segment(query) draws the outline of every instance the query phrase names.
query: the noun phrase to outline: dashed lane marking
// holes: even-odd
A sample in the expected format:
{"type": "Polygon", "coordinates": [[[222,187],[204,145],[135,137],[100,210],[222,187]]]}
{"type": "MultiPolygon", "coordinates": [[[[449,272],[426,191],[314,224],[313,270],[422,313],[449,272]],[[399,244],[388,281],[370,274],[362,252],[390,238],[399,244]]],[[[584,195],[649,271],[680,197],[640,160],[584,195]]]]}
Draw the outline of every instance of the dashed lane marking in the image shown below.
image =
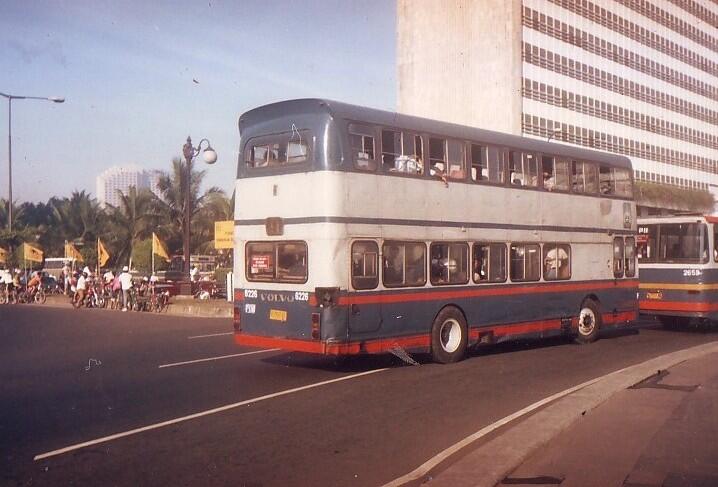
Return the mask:
{"type": "Polygon", "coordinates": [[[233,354],[199,359],[167,364],[159,365],[158,368],[164,368],[180,366],[211,361],[221,360],[224,359],[251,355],[272,352],[281,350],[278,347],[273,349],[267,349],[248,352],[233,354]]]}
{"type": "Polygon", "coordinates": [[[232,335],[235,333],[233,332],[226,332],[222,333],[218,333],[202,335],[188,337],[189,340],[213,337],[221,336],[232,335]]]}

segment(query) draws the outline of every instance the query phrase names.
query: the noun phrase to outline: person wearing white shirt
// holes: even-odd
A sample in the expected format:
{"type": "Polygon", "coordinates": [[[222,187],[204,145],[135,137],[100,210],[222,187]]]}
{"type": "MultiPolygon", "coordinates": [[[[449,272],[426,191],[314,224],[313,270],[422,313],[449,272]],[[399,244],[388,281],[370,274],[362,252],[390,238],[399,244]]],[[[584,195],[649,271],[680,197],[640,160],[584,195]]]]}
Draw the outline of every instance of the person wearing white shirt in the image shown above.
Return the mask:
{"type": "Polygon", "coordinates": [[[83,272],[77,280],[75,300],[81,304],[83,302],[85,295],[87,284],[87,273],[83,272]]]}
{"type": "Polygon", "coordinates": [[[129,296],[129,291],[132,286],[132,276],[129,272],[128,266],[124,266],[123,271],[120,275],[120,280],[123,297],[123,311],[127,311],[127,308],[129,296]]]}

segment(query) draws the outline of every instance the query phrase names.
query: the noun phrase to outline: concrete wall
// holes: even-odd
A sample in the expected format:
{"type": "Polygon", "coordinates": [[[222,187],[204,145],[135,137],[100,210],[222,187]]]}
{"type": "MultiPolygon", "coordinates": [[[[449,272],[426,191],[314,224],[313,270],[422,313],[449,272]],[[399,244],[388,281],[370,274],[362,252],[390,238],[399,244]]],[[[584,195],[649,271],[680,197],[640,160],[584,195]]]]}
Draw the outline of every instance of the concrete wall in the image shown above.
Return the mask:
{"type": "Polygon", "coordinates": [[[398,112],[521,135],[522,98],[521,93],[522,68],[521,53],[521,0],[397,0],[398,112]]]}

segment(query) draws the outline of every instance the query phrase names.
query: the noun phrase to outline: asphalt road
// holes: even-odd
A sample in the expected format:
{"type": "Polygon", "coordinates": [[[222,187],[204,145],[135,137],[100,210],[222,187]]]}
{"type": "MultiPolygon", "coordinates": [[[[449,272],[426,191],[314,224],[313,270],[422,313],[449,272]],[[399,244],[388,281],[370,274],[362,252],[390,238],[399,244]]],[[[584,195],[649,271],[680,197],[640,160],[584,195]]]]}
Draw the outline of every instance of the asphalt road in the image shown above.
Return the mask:
{"type": "Polygon", "coordinates": [[[391,355],[343,360],[274,351],[171,366],[165,365],[254,351],[233,345],[230,320],[196,319],[96,310],[72,310],[25,305],[0,307],[0,485],[211,485],[254,486],[291,485],[380,485],[412,470],[433,455],[479,429],[538,400],[582,382],[660,354],[717,339],[718,334],[695,331],[666,331],[652,327],[609,333],[590,346],[575,345],[564,339],[511,343],[481,349],[459,364],[409,366],[391,355]],[[37,460],[39,455],[87,441],[284,391],[291,392],[37,460]],[[341,378],[347,379],[292,392],[296,388],[341,378]]]}

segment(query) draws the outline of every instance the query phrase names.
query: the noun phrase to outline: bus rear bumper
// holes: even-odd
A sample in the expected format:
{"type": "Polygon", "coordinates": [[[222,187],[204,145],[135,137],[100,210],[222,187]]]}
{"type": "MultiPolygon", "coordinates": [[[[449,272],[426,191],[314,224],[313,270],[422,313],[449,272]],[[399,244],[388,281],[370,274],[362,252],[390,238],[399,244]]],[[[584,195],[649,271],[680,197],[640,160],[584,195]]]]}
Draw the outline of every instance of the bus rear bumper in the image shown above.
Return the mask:
{"type": "Polygon", "coordinates": [[[278,348],[284,350],[337,356],[342,355],[375,354],[385,353],[398,347],[413,351],[428,351],[430,344],[430,335],[419,335],[386,339],[376,339],[364,341],[348,342],[338,342],[315,340],[305,340],[255,335],[238,332],[234,332],[235,343],[239,345],[263,348],[278,348]]]}

